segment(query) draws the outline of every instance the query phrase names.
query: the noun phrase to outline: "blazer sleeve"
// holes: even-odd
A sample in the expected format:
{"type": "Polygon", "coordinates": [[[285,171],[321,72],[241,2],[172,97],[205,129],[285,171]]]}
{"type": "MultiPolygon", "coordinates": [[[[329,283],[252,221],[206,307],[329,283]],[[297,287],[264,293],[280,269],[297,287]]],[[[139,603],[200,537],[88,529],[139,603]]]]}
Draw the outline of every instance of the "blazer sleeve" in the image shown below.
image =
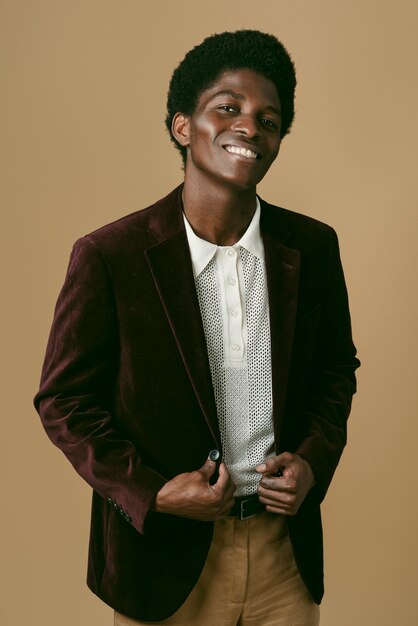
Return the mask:
{"type": "Polygon", "coordinates": [[[307,502],[318,504],[323,500],[338,463],[347,439],[347,421],[351,408],[352,397],[356,390],[355,370],[361,363],[356,357],[356,349],[353,343],[347,291],[341,263],[337,236],[334,230],[329,229],[330,239],[328,263],[328,274],[319,319],[310,375],[307,382],[307,391],[304,397],[301,416],[302,434],[296,452],[309,462],[315,475],[316,485],[309,495],[307,502]]]}
{"type": "Polygon", "coordinates": [[[43,368],[40,387],[34,401],[44,427],[52,442],[61,449],[77,471],[97,492],[118,510],[124,518],[142,533],[146,516],[153,504],[157,492],[167,480],[142,462],[140,454],[133,444],[119,430],[113,408],[118,372],[119,348],[117,311],[110,277],[100,251],[88,237],[77,241],[72,252],[66,278],[57,303],[43,368]]]}

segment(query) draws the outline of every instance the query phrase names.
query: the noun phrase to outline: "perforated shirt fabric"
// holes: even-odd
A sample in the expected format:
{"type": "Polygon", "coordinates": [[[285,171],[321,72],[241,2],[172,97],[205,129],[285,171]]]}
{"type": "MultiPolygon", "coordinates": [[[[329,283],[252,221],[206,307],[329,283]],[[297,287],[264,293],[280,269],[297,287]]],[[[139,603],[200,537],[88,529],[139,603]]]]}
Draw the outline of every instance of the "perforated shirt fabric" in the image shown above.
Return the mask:
{"type": "Polygon", "coordinates": [[[251,223],[240,240],[232,246],[217,246],[196,236],[186,218],[185,224],[192,260],[196,288],[207,346],[223,449],[223,458],[237,487],[235,495],[240,496],[256,493],[260,477],[255,471],[255,467],[274,452],[269,310],[263,247],[259,226],[260,216],[260,205],[257,197],[257,207],[251,223]]]}

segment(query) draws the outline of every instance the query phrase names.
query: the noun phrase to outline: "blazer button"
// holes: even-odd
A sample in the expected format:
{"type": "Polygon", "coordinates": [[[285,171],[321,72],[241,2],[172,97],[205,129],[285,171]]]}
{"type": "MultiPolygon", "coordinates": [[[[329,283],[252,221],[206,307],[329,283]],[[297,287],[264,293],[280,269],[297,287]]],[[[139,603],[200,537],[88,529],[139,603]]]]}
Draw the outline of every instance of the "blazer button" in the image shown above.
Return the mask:
{"type": "Polygon", "coordinates": [[[212,461],[216,461],[220,458],[220,454],[219,450],[215,449],[214,449],[209,452],[208,459],[212,461]]]}
{"type": "Polygon", "coordinates": [[[109,504],[113,504],[113,502],[111,498],[109,496],[107,499],[107,503],[109,504]]]}

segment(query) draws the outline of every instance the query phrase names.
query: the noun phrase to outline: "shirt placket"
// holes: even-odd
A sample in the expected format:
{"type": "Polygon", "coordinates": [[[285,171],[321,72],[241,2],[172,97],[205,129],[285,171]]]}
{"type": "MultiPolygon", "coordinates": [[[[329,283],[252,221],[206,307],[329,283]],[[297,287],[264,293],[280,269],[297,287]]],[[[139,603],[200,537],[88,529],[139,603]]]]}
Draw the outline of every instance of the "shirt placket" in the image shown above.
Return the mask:
{"type": "Polygon", "coordinates": [[[225,296],[227,326],[225,330],[225,351],[227,360],[236,363],[241,362],[245,356],[245,347],[243,333],[243,312],[240,294],[238,266],[239,251],[233,247],[223,248],[221,257],[222,261],[221,265],[222,269],[223,292],[225,296]]]}

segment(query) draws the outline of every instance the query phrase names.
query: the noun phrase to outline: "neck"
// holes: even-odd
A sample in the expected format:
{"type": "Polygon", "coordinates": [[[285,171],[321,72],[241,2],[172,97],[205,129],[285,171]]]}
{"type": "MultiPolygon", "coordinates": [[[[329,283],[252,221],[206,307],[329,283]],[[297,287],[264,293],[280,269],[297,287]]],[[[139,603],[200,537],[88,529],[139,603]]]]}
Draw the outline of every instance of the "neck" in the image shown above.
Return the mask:
{"type": "Polygon", "coordinates": [[[251,221],[256,208],[256,192],[255,188],[240,190],[223,187],[217,185],[212,187],[205,185],[204,188],[192,183],[186,175],[183,192],[183,206],[186,217],[197,236],[205,240],[220,246],[233,245],[242,237],[251,221]]]}

